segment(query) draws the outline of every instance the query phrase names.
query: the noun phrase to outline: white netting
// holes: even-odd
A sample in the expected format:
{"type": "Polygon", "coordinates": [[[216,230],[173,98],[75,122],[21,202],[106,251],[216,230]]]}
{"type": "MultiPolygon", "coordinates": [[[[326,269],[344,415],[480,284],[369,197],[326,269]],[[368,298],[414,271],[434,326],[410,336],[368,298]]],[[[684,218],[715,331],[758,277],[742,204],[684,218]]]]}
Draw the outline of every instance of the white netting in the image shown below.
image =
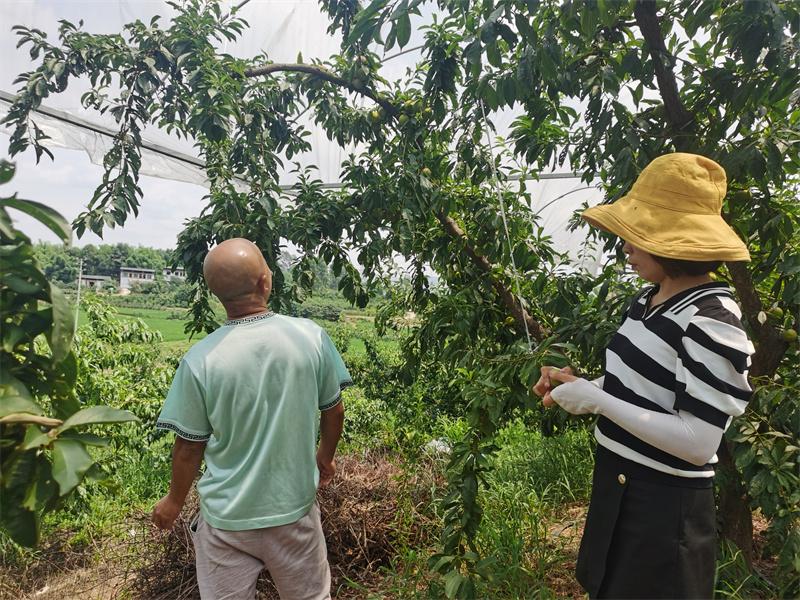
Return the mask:
{"type": "MultiPolygon", "coordinates": [[[[316,0],[250,0],[239,13],[251,24],[236,43],[224,45],[221,50],[236,56],[251,57],[264,52],[275,62],[294,62],[300,52],[304,61],[328,58],[339,51],[340,37],[327,34],[328,20],[316,0]]],[[[59,19],[66,19],[76,23],[83,18],[85,31],[96,33],[120,32],[124,24],[137,19],[147,22],[158,13],[165,23],[175,11],[161,0],[142,2],[119,0],[99,3],[93,0],[75,0],[62,3],[0,2],[0,21],[5,25],[22,24],[39,28],[55,39],[59,19]]],[[[112,133],[117,128],[113,118],[86,111],[80,105],[80,96],[89,89],[87,82],[75,82],[63,93],[47,98],[46,105],[51,114],[36,113],[35,121],[51,139],[50,145],[84,151],[93,164],[100,165],[111,143],[110,137],[97,130],[112,133]]],[[[598,252],[584,253],[585,230],[567,231],[567,224],[571,214],[585,202],[593,204],[599,200],[600,192],[582,184],[578,178],[559,178],[527,183],[533,198],[532,208],[559,251],[566,251],[586,268],[593,269],[598,261],[598,252]]],[[[142,175],[201,185],[206,185],[206,178],[191,141],[178,139],[150,126],[143,136],[152,150],[143,150],[142,175]]],[[[311,151],[292,160],[318,166],[318,178],[327,183],[338,182],[342,162],[353,148],[343,149],[327,138],[323,131],[309,124],[311,151]]],[[[0,90],[14,93],[13,79],[20,73],[31,69],[32,61],[26,52],[16,49],[16,36],[8,34],[0,37],[0,51],[5,59],[0,64],[0,90]]],[[[420,51],[416,49],[391,58],[382,65],[381,76],[391,81],[403,78],[420,61],[420,51]]],[[[505,110],[489,116],[500,135],[506,135],[517,111],[505,110]]],[[[283,185],[293,184],[292,163],[287,163],[280,179],[283,185]]],[[[408,47],[415,48],[423,43],[423,31],[415,29],[408,47]]],[[[0,100],[0,116],[7,112],[8,102],[0,100]]],[[[226,3],[229,8],[242,0],[226,3]]],[[[423,20],[432,18],[428,13],[421,16],[423,20]]],[[[356,97],[355,102],[370,103],[356,97]]]]}

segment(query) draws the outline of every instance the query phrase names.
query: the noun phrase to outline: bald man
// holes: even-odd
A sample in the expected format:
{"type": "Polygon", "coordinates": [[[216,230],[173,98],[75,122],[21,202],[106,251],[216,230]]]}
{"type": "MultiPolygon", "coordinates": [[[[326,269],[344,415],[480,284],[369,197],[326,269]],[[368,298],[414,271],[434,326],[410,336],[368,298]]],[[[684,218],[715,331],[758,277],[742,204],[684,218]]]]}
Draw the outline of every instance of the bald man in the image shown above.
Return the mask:
{"type": "Polygon", "coordinates": [[[196,551],[197,576],[202,599],[209,600],[254,598],[258,574],[267,567],[283,600],[318,600],[330,598],[330,572],[316,497],[317,485],[326,486],[335,474],[334,455],[342,431],[344,414],[340,391],[352,382],[344,363],[326,332],[312,321],[274,314],[268,307],[273,277],[258,247],[244,239],[230,239],[211,249],[204,262],[204,277],[211,291],[219,298],[227,312],[228,322],[191,348],[180,363],[156,427],[175,431],[170,492],[154,507],[152,521],[163,530],[172,528],[204,458],[207,467],[197,485],[201,511],[190,527],[196,551]]]}

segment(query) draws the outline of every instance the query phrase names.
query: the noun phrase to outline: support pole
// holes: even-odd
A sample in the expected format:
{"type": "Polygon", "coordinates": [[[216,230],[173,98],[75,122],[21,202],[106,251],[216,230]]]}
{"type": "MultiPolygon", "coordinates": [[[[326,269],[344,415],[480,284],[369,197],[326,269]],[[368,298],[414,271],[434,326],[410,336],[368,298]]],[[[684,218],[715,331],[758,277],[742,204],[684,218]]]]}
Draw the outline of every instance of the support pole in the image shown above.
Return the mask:
{"type": "Polygon", "coordinates": [[[77,293],[73,335],[77,333],[79,317],[80,303],[81,296],[82,276],[82,271],[83,261],[82,257],[79,261],[79,267],[77,293]]]}

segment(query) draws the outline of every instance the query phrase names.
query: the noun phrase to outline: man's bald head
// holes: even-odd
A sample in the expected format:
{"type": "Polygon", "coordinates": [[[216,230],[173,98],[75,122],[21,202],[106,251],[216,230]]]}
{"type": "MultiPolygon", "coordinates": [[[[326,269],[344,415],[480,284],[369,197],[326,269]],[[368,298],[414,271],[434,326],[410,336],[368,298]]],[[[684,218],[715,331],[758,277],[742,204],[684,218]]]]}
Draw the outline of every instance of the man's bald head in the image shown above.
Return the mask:
{"type": "Polygon", "coordinates": [[[211,292],[219,298],[222,303],[246,301],[251,298],[268,300],[272,285],[272,274],[259,248],[248,240],[241,238],[233,238],[220,243],[209,252],[204,261],[203,270],[205,280],[211,292]]]}

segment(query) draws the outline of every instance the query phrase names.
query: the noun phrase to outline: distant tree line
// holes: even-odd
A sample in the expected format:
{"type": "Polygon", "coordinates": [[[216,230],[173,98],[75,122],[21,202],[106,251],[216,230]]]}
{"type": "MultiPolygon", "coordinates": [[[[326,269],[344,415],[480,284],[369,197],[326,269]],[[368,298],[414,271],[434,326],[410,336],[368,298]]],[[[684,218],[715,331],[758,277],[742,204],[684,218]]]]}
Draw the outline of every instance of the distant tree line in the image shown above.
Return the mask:
{"type": "Polygon", "coordinates": [[[120,243],[116,244],[88,245],[81,247],[69,247],[53,243],[37,242],[34,247],[35,255],[47,277],[58,282],[67,283],[73,282],[77,279],[80,259],[83,259],[83,274],[111,276],[112,278],[118,276],[120,267],[125,266],[153,269],[160,273],[163,268],[173,264],[173,251],[120,243]]]}
{"type": "MultiPolygon", "coordinates": [[[[63,283],[71,283],[77,280],[80,259],[83,259],[83,274],[100,275],[116,278],[122,266],[154,269],[159,275],[163,268],[173,265],[173,250],[130,245],[122,243],[113,244],[89,245],[81,247],[68,247],[55,243],[39,242],[34,245],[35,255],[45,275],[53,280],[63,283]]],[[[341,277],[337,277],[324,261],[317,259],[309,262],[313,275],[313,290],[318,293],[327,290],[336,290],[341,277]]],[[[280,258],[281,267],[289,271],[290,279],[298,257],[285,250],[280,258]]]]}

